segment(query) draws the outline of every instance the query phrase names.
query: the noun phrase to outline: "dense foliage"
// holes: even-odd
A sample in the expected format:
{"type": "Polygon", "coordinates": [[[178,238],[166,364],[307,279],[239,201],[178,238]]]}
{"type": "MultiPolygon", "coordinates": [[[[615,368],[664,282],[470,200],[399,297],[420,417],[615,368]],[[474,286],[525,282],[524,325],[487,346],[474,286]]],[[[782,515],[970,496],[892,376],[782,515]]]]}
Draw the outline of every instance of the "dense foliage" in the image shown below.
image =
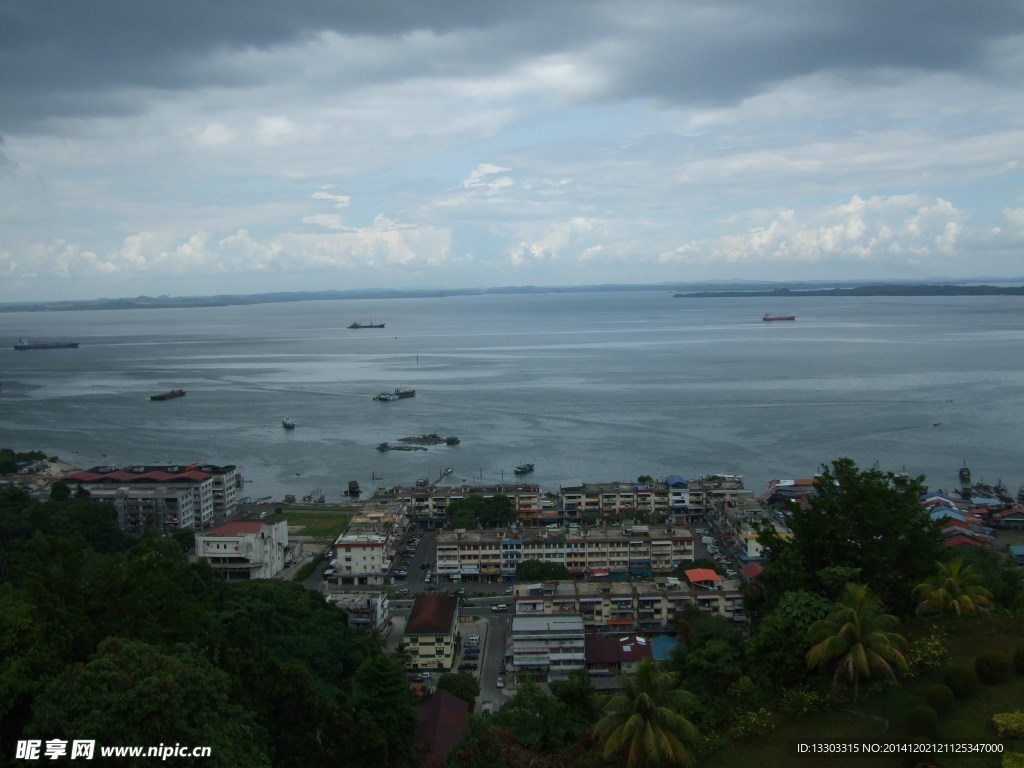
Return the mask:
{"type": "MultiPolygon", "coordinates": [[[[190,564],[179,543],[171,539],[129,537],[118,531],[112,507],[59,487],[47,502],[36,502],[19,488],[0,488],[0,743],[11,745],[20,739],[95,739],[98,746],[180,744],[212,746],[213,752],[201,765],[303,767],[396,765],[411,752],[416,720],[402,667],[381,653],[372,636],[347,625],[346,615],[297,583],[272,580],[226,584],[203,563],[190,564]]],[[[14,765],[14,749],[0,751],[0,765],[14,765]]]]}
{"type": "Polygon", "coordinates": [[[453,501],[446,508],[447,528],[454,529],[496,528],[508,525],[516,521],[515,503],[508,497],[500,494],[492,497],[483,497],[475,495],[453,501]]]}

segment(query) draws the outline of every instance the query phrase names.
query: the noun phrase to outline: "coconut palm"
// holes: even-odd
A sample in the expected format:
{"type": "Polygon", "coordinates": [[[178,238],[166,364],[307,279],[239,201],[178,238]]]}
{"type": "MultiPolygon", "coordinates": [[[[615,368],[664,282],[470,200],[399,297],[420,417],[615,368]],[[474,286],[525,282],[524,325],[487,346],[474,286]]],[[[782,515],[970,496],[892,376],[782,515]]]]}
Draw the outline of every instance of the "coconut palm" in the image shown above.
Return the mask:
{"type": "Polygon", "coordinates": [[[603,744],[603,754],[606,759],[613,759],[625,752],[626,768],[641,768],[645,766],[691,766],[692,760],[684,742],[697,739],[697,728],[679,712],[693,698],[685,691],[675,687],[676,676],[659,668],[651,659],[644,659],[635,676],[621,676],[624,688],[621,692],[606,699],[603,711],[607,714],[595,725],[595,732],[603,744]]]}
{"type": "Polygon", "coordinates": [[[880,601],[865,585],[847,584],[842,595],[826,617],[813,623],[808,631],[814,645],[807,654],[806,663],[811,670],[837,662],[832,684],[835,692],[845,683],[852,684],[854,700],[858,699],[860,678],[869,678],[879,671],[894,681],[896,669],[906,669],[906,661],[902,653],[907,647],[907,641],[894,631],[899,619],[883,612],[880,601]]]}
{"type": "Polygon", "coordinates": [[[947,562],[936,562],[938,569],[935,575],[915,588],[915,596],[922,600],[917,609],[918,613],[945,613],[960,616],[982,611],[994,605],[991,592],[981,584],[981,576],[972,565],[964,565],[963,557],[947,562]]]}

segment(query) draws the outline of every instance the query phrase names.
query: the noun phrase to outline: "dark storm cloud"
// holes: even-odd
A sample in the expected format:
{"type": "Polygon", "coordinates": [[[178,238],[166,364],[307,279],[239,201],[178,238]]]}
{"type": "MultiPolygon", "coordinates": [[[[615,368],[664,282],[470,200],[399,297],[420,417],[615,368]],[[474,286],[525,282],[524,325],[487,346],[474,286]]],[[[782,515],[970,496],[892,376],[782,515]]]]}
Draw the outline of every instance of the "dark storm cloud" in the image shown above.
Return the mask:
{"type": "Polygon", "coordinates": [[[370,80],[414,75],[487,73],[540,54],[573,53],[600,74],[603,85],[588,95],[595,99],[650,97],[674,103],[729,103],[762,90],[767,84],[825,70],[853,79],[887,70],[965,70],[992,76],[986,56],[990,43],[1024,31],[1024,4],[1008,2],[947,2],[927,0],[821,2],[817,0],[741,0],[717,2],[623,2],[587,0],[484,2],[477,0],[378,0],[374,2],[325,0],[255,3],[248,0],[205,2],[140,2],[136,0],[97,0],[93,2],[35,2],[0,0],[0,131],[23,130],[52,117],[128,113],[138,108],[132,88],[177,90],[200,86],[239,86],[264,80],[273,73],[215,67],[214,54],[250,48],[261,49],[296,43],[325,32],[391,39],[421,29],[458,38],[460,30],[475,33],[472,45],[453,44],[443,57],[427,61],[396,61],[393,66],[339,74],[370,80]]]}

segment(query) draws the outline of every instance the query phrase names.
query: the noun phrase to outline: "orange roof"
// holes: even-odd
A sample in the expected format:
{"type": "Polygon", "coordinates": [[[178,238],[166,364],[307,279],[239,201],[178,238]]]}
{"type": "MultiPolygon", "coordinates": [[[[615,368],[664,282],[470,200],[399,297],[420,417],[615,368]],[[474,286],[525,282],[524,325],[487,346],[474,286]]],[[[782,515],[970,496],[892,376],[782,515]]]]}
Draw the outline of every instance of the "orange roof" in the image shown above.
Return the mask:
{"type": "Polygon", "coordinates": [[[703,568],[685,570],[685,574],[690,583],[695,583],[705,581],[721,581],[721,578],[714,570],[703,568]]]}

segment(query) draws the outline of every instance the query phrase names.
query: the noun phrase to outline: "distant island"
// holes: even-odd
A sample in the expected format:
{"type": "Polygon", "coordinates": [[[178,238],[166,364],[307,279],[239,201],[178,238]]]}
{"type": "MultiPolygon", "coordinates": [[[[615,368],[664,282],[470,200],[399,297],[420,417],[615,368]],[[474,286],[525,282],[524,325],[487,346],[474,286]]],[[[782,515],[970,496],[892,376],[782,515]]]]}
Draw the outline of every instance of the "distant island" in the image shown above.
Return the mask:
{"type": "Polygon", "coordinates": [[[548,287],[530,286],[454,289],[373,289],[282,292],[181,297],[164,296],[8,303],[0,303],[0,312],[41,312],[132,309],[216,307],[284,302],[406,298],[448,298],[462,296],[571,293],[600,293],[633,291],[670,292],[677,298],[767,297],[835,296],[925,296],[1024,295],[1024,277],[998,285],[958,282],[952,280],[922,284],[903,283],[863,284],[856,281],[824,281],[783,284],[775,282],[734,280],[730,281],[682,282],[651,284],[608,284],[548,287]]]}
{"type": "Polygon", "coordinates": [[[875,284],[850,287],[794,289],[787,287],[781,287],[765,290],[743,291],[739,290],[719,291],[705,291],[675,294],[675,298],[719,298],[742,297],[839,297],[862,296],[985,296],[1000,295],[1015,296],[1024,295],[1024,286],[962,285],[946,284],[901,285],[897,284],[875,284]]]}

